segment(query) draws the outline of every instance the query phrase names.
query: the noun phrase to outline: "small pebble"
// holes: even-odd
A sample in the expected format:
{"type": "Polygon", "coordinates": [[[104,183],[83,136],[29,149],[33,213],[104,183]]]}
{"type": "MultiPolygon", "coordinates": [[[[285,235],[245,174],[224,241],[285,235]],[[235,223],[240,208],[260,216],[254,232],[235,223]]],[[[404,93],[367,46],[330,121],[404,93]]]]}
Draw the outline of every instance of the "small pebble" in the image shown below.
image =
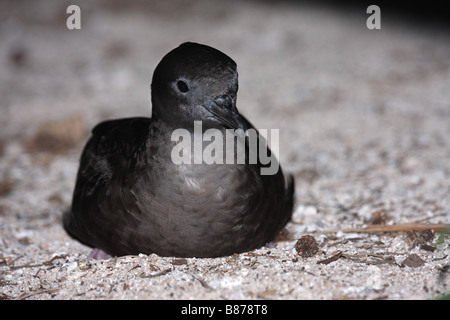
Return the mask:
{"type": "Polygon", "coordinates": [[[78,263],[74,261],[74,262],[69,263],[66,265],[68,273],[69,272],[73,271],[78,268],[78,263]]]}
{"type": "Polygon", "coordinates": [[[401,264],[401,266],[406,266],[414,268],[419,267],[425,264],[425,261],[421,259],[418,255],[414,254],[410,254],[401,264]]]}
{"type": "Polygon", "coordinates": [[[295,247],[295,248],[298,254],[304,258],[306,258],[314,256],[318,251],[318,245],[314,237],[310,235],[305,235],[307,236],[303,236],[296,242],[295,247]]]}

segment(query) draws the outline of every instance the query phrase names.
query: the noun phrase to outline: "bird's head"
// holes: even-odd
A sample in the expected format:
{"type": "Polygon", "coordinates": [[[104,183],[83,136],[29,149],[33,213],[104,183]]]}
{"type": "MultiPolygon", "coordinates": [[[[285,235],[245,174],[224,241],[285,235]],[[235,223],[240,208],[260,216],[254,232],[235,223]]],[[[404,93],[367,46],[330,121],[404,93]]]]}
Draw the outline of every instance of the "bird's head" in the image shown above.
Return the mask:
{"type": "Polygon", "coordinates": [[[240,116],[236,108],[236,100],[238,88],[238,75],[236,63],[227,55],[212,47],[196,43],[186,42],[166,54],[155,69],[151,85],[153,112],[157,117],[172,127],[183,128],[191,128],[194,121],[202,121],[204,128],[221,126],[235,129],[239,127],[240,116]]]}

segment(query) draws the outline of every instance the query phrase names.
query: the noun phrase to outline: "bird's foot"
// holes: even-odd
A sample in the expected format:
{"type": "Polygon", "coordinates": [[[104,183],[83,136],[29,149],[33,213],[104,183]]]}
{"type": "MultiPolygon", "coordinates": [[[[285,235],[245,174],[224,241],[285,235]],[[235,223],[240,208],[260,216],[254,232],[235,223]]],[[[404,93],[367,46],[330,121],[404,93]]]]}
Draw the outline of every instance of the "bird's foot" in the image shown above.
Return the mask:
{"type": "Polygon", "coordinates": [[[270,241],[271,242],[267,242],[265,246],[266,247],[270,249],[276,248],[276,244],[274,242],[270,241]]]}
{"type": "Polygon", "coordinates": [[[96,248],[94,248],[90,254],[89,253],[88,259],[100,260],[104,260],[112,258],[112,256],[104,251],[100,249],[96,248]]]}

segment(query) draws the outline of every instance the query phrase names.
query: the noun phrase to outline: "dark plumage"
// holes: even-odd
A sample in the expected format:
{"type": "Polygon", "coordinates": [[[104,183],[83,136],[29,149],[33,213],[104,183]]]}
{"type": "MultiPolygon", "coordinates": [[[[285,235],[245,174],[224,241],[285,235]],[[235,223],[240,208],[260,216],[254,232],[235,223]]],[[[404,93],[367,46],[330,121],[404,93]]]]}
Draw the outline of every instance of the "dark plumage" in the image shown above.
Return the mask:
{"type": "Polygon", "coordinates": [[[290,219],[293,206],[294,185],[292,176],[286,182],[281,169],[274,175],[260,175],[261,163],[253,164],[188,164],[176,165],[171,160],[171,152],[177,141],[171,141],[171,133],[178,128],[184,128],[192,132],[194,121],[202,121],[203,131],[213,127],[222,131],[229,128],[246,130],[253,127],[236,109],[236,96],[238,88],[238,77],[236,63],[225,54],[211,47],[193,43],[185,43],[167,54],[155,69],[151,86],[153,111],[152,118],[129,118],[102,122],[94,128],[82,154],[71,209],[63,216],[64,226],[68,233],[82,242],[112,255],[155,253],[162,256],[195,257],[217,257],[251,250],[262,246],[271,241],[290,219]]]}

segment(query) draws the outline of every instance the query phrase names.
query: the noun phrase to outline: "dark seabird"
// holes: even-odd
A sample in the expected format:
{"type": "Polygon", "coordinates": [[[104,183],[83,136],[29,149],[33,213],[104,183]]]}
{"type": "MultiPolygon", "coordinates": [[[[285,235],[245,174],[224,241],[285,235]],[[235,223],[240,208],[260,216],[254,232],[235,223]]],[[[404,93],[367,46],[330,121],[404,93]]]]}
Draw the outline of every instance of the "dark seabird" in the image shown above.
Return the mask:
{"type": "MultiPolygon", "coordinates": [[[[203,131],[213,128],[223,132],[227,129],[239,129],[246,130],[255,128],[236,110],[236,97],[238,89],[238,76],[236,63],[225,54],[209,46],[193,43],[184,43],[167,54],[155,69],[151,86],[153,111],[151,118],[139,117],[106,121],[95,126],[82,154],[71,209],[63,214],[63,224],[68,233],[81,242],[94,248],[94,257],[101,257],[101,253],[117,256],[140,253],[182,257],[219,257],[252,250],[260,247],[273,240],[290,219],[293,207],[294,183],[292,176],[285,178],[280,167],[276,174],[262,175],[260,169],[265,166],[260,161],[230,164],[176,164],[171,159],[172,150],[179,141],[172,141],[171,136],[175,129],[183,128],[193,135],[194,121],[201,121],[203,131]]],[[[248,139],[243,139],[246,149],[246,161],[249,157],[248,139]]]]}

